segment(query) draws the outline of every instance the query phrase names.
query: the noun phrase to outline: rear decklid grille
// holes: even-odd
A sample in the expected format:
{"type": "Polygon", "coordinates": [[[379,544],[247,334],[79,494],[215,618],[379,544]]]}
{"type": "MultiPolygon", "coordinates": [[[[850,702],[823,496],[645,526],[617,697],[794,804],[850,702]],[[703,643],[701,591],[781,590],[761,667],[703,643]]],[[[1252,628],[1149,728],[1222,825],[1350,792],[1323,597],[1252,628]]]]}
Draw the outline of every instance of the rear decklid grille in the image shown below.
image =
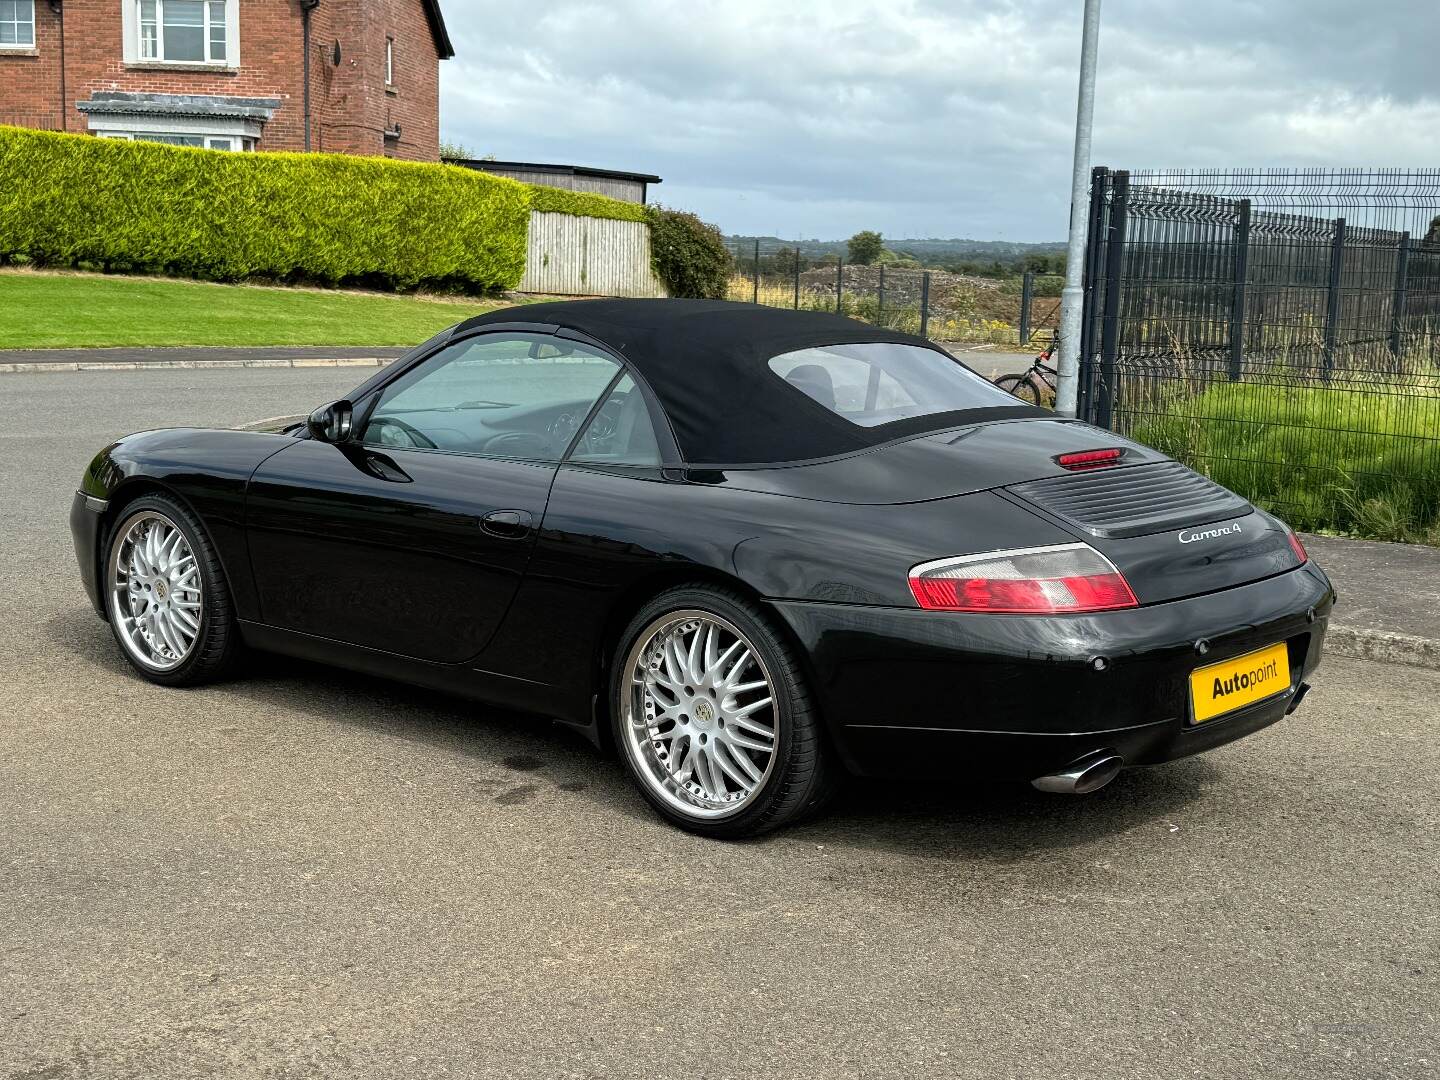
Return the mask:
{"type": "Polygon", "coordinates": [[[1098,538],[1130,537],[1247,514],[1253,509],[1246,500],[1175,461],[1091,471],[1021,483],[1007,489],[1041,510],[1054,515],[1098,538]]]}

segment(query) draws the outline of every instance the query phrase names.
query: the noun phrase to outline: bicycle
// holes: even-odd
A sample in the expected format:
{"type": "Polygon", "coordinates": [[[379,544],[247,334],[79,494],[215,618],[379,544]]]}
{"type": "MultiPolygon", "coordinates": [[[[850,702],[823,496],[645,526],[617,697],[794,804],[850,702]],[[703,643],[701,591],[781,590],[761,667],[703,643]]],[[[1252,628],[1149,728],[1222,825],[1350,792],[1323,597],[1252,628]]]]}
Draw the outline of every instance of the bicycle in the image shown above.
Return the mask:
{"type": "Polygon", "coordinates": [[[994,381],[995,385],[1023,401],[1039,406],[1049,405],[1055,399],[1058,370],[1049,363],[1058,343],[1058,335],[1055,335],[1045,350],[1035,357],[1030,368],[1020,374],[1009,374],[997,377],[994,381]]]}

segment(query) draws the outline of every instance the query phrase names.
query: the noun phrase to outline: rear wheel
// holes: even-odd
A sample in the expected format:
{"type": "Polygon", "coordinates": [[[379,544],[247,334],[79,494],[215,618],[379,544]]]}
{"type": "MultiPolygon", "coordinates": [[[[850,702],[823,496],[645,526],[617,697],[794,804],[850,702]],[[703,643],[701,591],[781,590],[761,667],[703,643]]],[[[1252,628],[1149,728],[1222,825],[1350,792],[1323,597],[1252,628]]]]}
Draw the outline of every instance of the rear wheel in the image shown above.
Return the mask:
{"type": "Polygon", "coordinates": [[[147,495],[124,507],[117,526],[110,534],[105,564],[104,594],[112,630],[128,662],[150,681],[166,685],[192,685],[215,679],[228,668],[240,648],[228,591],[218,559],[199,523],[182,505],[167,496],[147,495]]]}
{"type": "Polygon", "coordinates": [[[818,808],[832,792],[837,775],[794,650],[772,629],[764,612],[737,592],[706,587],[683,587],[664,592],[639,612],[623,635],[612,680],[612,721],[624,761],[645,798],[668,820],[690,831],[725,839],[752,835],[785,825],[818,808]]]}
{"type": "Polygon", "coordinates": [[[1042,404],[1042,395],[1034,380],[1029,375],[1006,375],[995,380],[995,385],[1016,397],[1021,401],[1038,406],[1042,404]]]}

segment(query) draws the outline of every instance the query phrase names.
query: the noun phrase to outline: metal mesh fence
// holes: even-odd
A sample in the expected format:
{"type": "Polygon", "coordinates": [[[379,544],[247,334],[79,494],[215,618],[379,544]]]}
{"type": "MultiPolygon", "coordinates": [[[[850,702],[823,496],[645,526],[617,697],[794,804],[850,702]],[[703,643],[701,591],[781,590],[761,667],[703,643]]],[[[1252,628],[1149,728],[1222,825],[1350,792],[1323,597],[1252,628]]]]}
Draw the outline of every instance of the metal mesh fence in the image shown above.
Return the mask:
{"type": "Polygon", "coordinates": [[[1092,188],[1081,399],[1085,416],[1168,452],[1305,528],[1329,528],[1388,539],[1440,540],[1440,171],[1117,172],[1098,169],[1092,188]]]}
{"type": "Polygon", "coordinates": [[[1023,346],[1047,340],[1058,320],[1059,294],[1063,279],[1058,276],[1029,274],[1003,280],[888,265],[855,265],[832,256],[818,258],[805,254],[800,247],[761,241],[731,243],[734,270],[728,288],[728,299],[799,309],[832,311],[875,324],[938,341],[1023,346]]]}

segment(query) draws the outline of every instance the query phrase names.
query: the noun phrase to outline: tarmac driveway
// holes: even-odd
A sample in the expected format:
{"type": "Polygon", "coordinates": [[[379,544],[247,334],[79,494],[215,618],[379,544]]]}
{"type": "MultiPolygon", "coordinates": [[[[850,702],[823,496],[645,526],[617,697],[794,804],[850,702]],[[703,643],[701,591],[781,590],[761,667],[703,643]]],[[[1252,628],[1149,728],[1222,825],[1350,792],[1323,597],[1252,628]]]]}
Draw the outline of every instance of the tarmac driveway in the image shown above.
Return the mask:
{"type": "Polygon", "coordinates": [[[160,690],[132,676],[80,593],[65,523],[71,494],[87,457],[113,435],[162,422],[227,423],[302,410],[344,391],[367,372],[257,369],[0,376],[0,616],[6,629],[0,685],[0,1077],[15,1080],[200,1077],[1405,1077],[1433,1076],[1440,1066],[1440,919],[1435,868],[1440,864],[1440,673],[1332,658],[1301,711],[1282,725],[1202,758],[1126,775],[1098,795],[1074,800],[1014,787],[855,784],[826,819],[755,843],[721,844],[686,836],[655,821],[614,764],[547,723],[307,665],[262,659],[249,679],[195,691],[160,690]]]}

